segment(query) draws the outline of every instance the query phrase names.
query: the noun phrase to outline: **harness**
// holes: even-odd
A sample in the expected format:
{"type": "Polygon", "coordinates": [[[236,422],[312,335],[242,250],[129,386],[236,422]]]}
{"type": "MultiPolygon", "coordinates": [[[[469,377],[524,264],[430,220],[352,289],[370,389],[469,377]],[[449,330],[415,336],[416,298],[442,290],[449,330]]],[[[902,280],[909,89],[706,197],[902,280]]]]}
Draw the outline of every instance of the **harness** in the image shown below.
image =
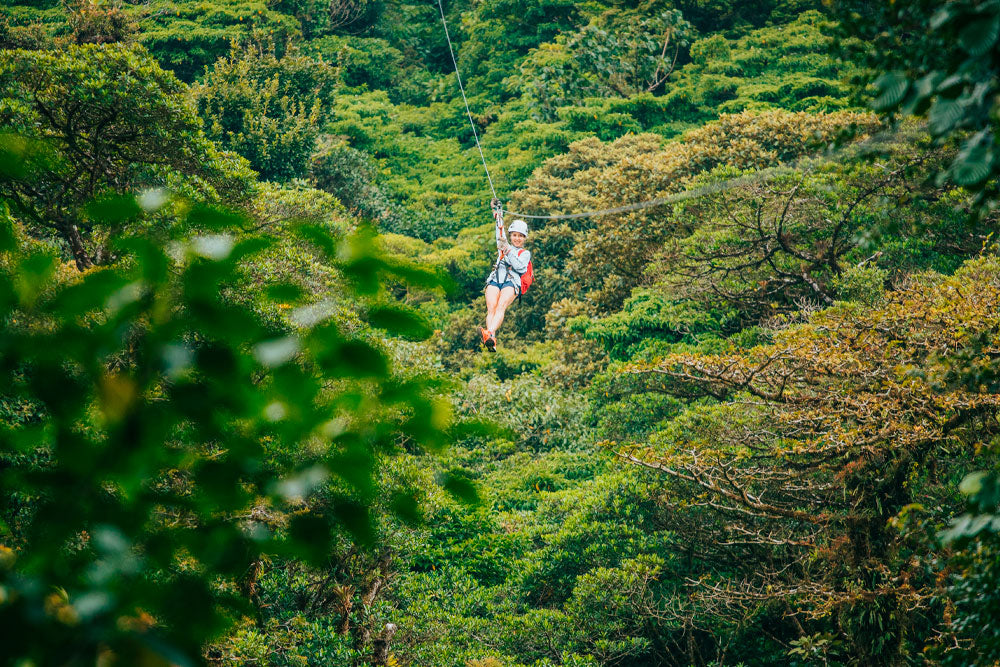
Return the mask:
{"type": "MultiPolygon", "coordinates": [[[[518,277],[518,282],[516,282],[519,302],[521,297],[520,277],[526,272],[517,272],[510,263],[506,261],[504,252],[498,250],[498,257],[492,269],[488,275],[484,287],[488,286],[491,277],[496,274],[499,282],[498,269],[502,263],[506,265],[507,269],[507,275],[513,274],[518,277]]],[[[494,198],[491,202],[491,206],[499,237],[507,241],[504,224],[502,204],[499,199],[494,198]]]]}

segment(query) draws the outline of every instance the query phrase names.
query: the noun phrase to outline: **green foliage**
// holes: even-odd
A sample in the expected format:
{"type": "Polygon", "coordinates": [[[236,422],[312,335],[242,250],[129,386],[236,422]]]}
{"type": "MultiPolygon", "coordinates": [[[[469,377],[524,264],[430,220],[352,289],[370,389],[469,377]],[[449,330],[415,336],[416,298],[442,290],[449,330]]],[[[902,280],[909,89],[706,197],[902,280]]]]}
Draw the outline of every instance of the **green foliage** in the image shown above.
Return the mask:
{"type": "Polygon", "coordinates": [[[793,21],[798,16],[811,10],[821,9],[822,3],[812,0],[752,0],[745,2],[732,2],[728,0],[680,0],[675,4],[701,32],[719,32],[725,34],[744,31],[750,28],[759,28],[768,24],[781,24],[793,21]]]}
{"type": "Polygon", "coordinates": [[[301,23],[303,35],[307,39],[333,31],[342,30],[357,30],[372,22],[374,16],[381,8],[381,3],[373,0],[281,0],[270,4],[271,8],[279,12],[295,16],[301,23]]]}
{"type": "Polygon", "coordinates": [[[915,114],[927,118],[929,131],[938,139],[960,138],[963,144],[952,162],[941,174],[957,184],[980,192],[980,204],[996,199],[995,177],[1000,171],[1000,159],[996,154],[996,56],[1000,45],[1000,9],[994,3],[981,0],[965,0],[943,4],[924,0],[909,0],[905,2],[873,6],[866,3],[844,2],[839,7],[843,20],[842,47],[847,55],[863,61],[866,66],[865,77],[875,88],[872,104],[875,109],[887,113],[915,114]]]}
{"type": "Polygon", "coordinates": [[[292,53],[279,58],[270,50],[234,48],[228,57],[218,61],[193,91],[207,136],[219,145],[242,155],[264,180],[284,181],[305,175],[323,120],[337,80],[335,70],[323,61],[292,53]]]}
{"type": "Polygon", "coordinates": [[[580,17],[581,5],[570,0],[532,0],[517,2],[510,0],[492,0],[481,5],[474,21],[469,22],[465,33],[476,38],[462,40],[459,55],[459,66],[470,81],[470,89],[477,93],[481,91],[495,96],[501,93],[503,82],[516,67],[518,62],[529,50],[549,41],[576,24],[580,17]]]}
{"type": "MultiPolygon", "coordinates": [[[[38,418],[27,424],[4,423],[4,456],[32,454],[41,458],[9,461],[4,473],[7,604],[2,607],[9,654],[42,662],[92,660],[99,650],[121,656],[197,655],[202,642],[223,628],[233,613],[246,607],[233,583],[263,554],[295,555],[313,563],[324,562],[332,536],[343,532],[364,543],[370,541],[374,475],[381,457],[394,450],[395,434],[404,429],[409,437],[435,446],[442,441],[436,427],[416,417],[428,401],[419,385],[395,386],[380,350],[322,320],[295,332],[270,332],[250,313],[225,300],[220,289],[237,278],[238,266],[266,246],[266,240],[212,235],[193,237],[177,260],[147,241],[131,240],[120,246],[134,258],[126,267],[96,271],[70,283],[54,280],[57,260],[42,253],[7,255],[3,276],[3,394],[38,404],[38,418]],[[14,498],[32,499],[29,515],[10,514],[14,498]],[[358,402],[365,387],[377,390],[364,407],[358,402]],[[323,486],[322,502],[302,504],[323,486]]],[[[348,277],[386,268],[378,259],[355,254],[343,265],[348,277]]]]}
{"type": "Polygon", "coordinates": [[[669,342],[694,341],[702,334],[719,332],[725,315],[706,310],[689,301],[670,301],[664,298],[663,293],[645,289],[635,291],[624,303],[621,310],[607,317],[597,320],[581,317],[569,321],[570,326],[579,329],[588,337],[598,340],[614,359],[630,358],[634,354],[636,345],[652,340],[665,340],[669,342]]]}
{"type": "MultiPolygon", "coordinates": [[[[11,369],[0,392],[2,512],[0,612],[23,646],[76,648],[81,661],[138,664],[170,644],[213,664],[471,666],[970,663],[995,654],[996,503],[975,493],[994,487],[996,386],[995,263],[990,248],[994,214],[967,221],[970,193],[930,179],[958,156],[944,122],[980,121],[991,102],[961,97],[989,73],[989,52],[974,62],[966,13],[994,11],[980,2],[951,2],[940,29],[926,29],[938,5],[837,3],[861,11],[854,32],[893,47],[897,69],[959,70],[964,93],[931,92],[931,132],[909,121],[893,132],[854,109],[848,81],[863,63],[830,55],[832,24],[815,0],[596,2],[483,0],[444,3],[474,119],[499,196],[526,213],[573,213],[679,194],[674,204],[617,216],[530,224],[537,286],[508,311],[495,355],[479,347],[483,279],[494,258],[487,186],[434,2],[343,0],[80,2],[16,0],[0,11],[0,47],[33,50],[37,69],[72,69],[78,42],[102,45],[85,55],[93,73],[54,87],[47,103],[111,113],[97,93],[107,91],[149,128],[142,100],[179,110],[130,150],[134,126],[107,136],[101,154],[126,156],[111,179],[71,151],[100,127],[54,132],[22,84],[2,88],[0,108],[25,136],[0,137],[0,178],[6,199],[19,187],[23,206],[0,204],[0,301],[15,309],[3,322],[1,366],[15,341],[27,362],[11,369]],[[79,273],[47,256],[72,249],[50,222],[74,219],[90,259],[111,267],[79,273]],[[59,209],[48,194],[73,177],[100,184],[59,209]],[[956,488],[968,470],[986,469],[961,487],[974,495],[963,516],[956,488]],[[199,585],[199,592],[186,619],[171,603],[199,585]],[[942,99],[964,100],[961,119],[935,109],[942,99]],[[74,465],[74,504],[58,479],[74,465]],[[940,62],[913,52],[941,40],[940,62]],[[111,67],[94,54],[125,54],[132,60],[111,67]],[[190,90],[156,68],[154,60],[195,85],[190,90]],[[877,17],[902,11],[905,21],[883,25],[877,17]],[[87,457],[66,457],[75,442],[89,447],[87,457]],[[64,394],[38,393],[59,379],[64,394]],[[270,182],[255,183],[246,159],[270,182]]],[[[16,72],[22,51],[0,56],[16,72]]]]}
{"type": "Polygon", "coordinates": [[[633,95],[660,89],[673,70],[681,49],[687,46],[693,30],[677,10],[664,12],[651,18],[638,19],[628,14],[606,26],[589,25],[568,37],[564,43],[543,45],[522,65],[520,75],[507,79],[508,86],[516,91],[526,85],[525,97],[535,108],[538,117],[548,121],[554,120],[557,108],[570,106],[588,97],[618,96],[627,98],[633,95]]]}
{"type": "Polygon", "coordinates": [[[132,41],[138,28],[133,19],[118,5],[101,5],[95,0],[74,0],[66,3],[69,10],[69,25],[73,39],[77,44],[96,43],[112,43],[132,41]]]}
{"type": "Polygon", "coordinates": [[[831,281],[833,290],[840,299],[855,301],[871,305],[877,303],[885,295],[885,286],[889,275],[888,271],[877,267],[861,265],[849,268],[831,281]]]}
{"type": "Polygon", "coordinates": [[[988,661],[1000,658],[1000,628],[996,621],[1000,612],[1000,597],[997,593],[1000,580],[1000,514],[1000,484],[995,472],[980,471],[967,475],[959,489],[969,498],[970,511],[954,521],[944,536],[945,540],[955,550],[948,562],[953,571],[947,595],[955,603],[956,611],[951,627],[959,639],[959,649],[945,653],[945,664],[964,664],[971,660],[988,661]]]}
{"type": "MultiPolygon", "coordinates": [[[[876,126],[873,117],[855,113],[815,114],[770,111],[728,115],[661,147],[656,136],[626,136],[605,147],[592,139],[576,144],[568,155],[550,160],[532,176],[527,188],[515,194],[511,207],[519,211],[554,213],[607,208],[667,196],[694,186],[698,175],[721,165],[759,170],[800,157],[831,141],[850,128],[871,130],[876,126]]],[[[539,266],[550,267],[563,273],[575,290],[588,292],[596,313],[618,308],[651,271],[649,265],[658,251],[673,239],[689,237],[698,227],[703,215],[683,215],[684,204],[676,211],[664,205],[610,218],[541,231],[532,242],[539,266]]],[[[709,205],[715,198],[692,199],[691,208],[709,205]]]]}
{"type": "Polygon", "coordinates": [[[327,140],[321,143],[311,158],[309,169],[310,180],[318,188],[334,195],[351,213],[376,223],[381,230],[391,232],[407,229],[406,216],[401,207],[389,197],[384,188],[378,185],[378,166],[369,154],[350,147],[343,141],[336,142],[327,140]]]}
{"type": "Polygon", "coordinates": [[[233,41],[239,42],[269,40],[282,46],[299,35],[298,21],[271,8],[268,3],[252,0],[209,2],[190,0],[151,0],[147,2],[131,2],[127,0],[73,0],[65,2],[37,2],[33,0],[11,0],[2,11],[0,47],[33,49],[62,47],[72,44],[126,42],[136,40],[149,49],[163,67],[174,72],[182,80],[190,82],[200,75],[208,65],[227,54],[233,41]]]}
{"type": "Polygon", "coordinates": [[[304,44],[304,52],[318,56],[337,65],[340,78],[344,85],[351,87],[366,87],[373,90],[380,89],[393,93],[403,75],[404,55],[388,41],[374,38],[338,37],[331,36],[312,40],[304,44]]]}
{"type": "Polygon", "coordinates": [[[669,116],[643,125],[643,129],[671,136],[698,123],[712,120],[720,113],[735,113],[746,110],[783,109],[794,111],[833,111],[850,108],[847,86],[841,80],[855,71],[851,62],[836,62],[829,54],[830,39],[823,34],[831,26],[818,12],[804,12],[789,23],[756,30],[738,38],[728,39],[717,33],[691,44],[692,62],[676,70],[667,84],[662,103],[670,109],[669,116]]]}
{"type": "Polygon", "coordinates": [[[269,8],[269,4],[258,0],[240,0],[219,3],[196,0],[159,0],[155,2],[139,5],[137,11],[140,30],[138,39],[160,62],[164,67],[173,71],[182,80],[191,82],[216,61],[229,53],[233,42],[244,43],[251,40],[269,42],[282,47],[299,33],[298,20],[269,8]]]}
{"type": "Polygon", "coordinates": [[[19,25],[11,15],[10,10],[6,8],[0,8],[0,49],[12,50],[17,49],[23,49],[30,50],[49,47],[52,43],[51,35],[39,23],[33,23],[26,25],[19,25]]]}
{"type": "MultiPolygon", "coordinates": [[[[915,278],[871,307],[848,303],[813,314],[806,323],[776,332],[773,342],[745,350],[728,350],[714,354],[683,352],[629,365],[624,371],[646,376],[663,391],[680,399],[706,400],[684,412],[645,444],[619,451],[626,460],[658,470],[676,485],[672,502],[681,514],[691,512],[688,521],[710,526],[706,549],[734,549],[730,561],[741,565],[701,584],[706,613],[732,619],[743,613],[740,590],[755,590],[761,601],[770,600],[799,609],[823,610],[811,620],[836,619],[836,625],[818,622],[802,635],[834,633],[824,647],[883,661],[911,654],[926,646],[944,649],[950,641],[926,642],[928,627],[946,628],[949,619],[933,600],[941,596],[939,572],[916,564],[934,557],[927,539],[916,539],[906,523],[918,500],[945,519],[956,508],[954,481],[983,453],[992,464],[995,451],[984,451],[980,443],[996,440],[996,430],[986,422],[966,423],[966,405],[979,414],[996,412],[998,396],[987,383],[948,382],[954,364],[974,354],[981,340],[996,340],[998,322],[989,303],[998,295],[996,256],[970,261],[953,277],[927,275],[915,278]],[[808,590],[786,593],[802,583],[791,563],[817,565],[808,590]],[[902,601],[893,582],[902,576],[911,581],[910,602],[902,601]],[[773,563],[755,562],[750,545],[765,548],[773,563]],[[701,509],[705,497],[715,517],[707,522],[701,509]],[[863,446],[869,455],[856,456],[863,446]]],[[[957,536],[991,523],[965,516],[951,530],[957,536]]],[[[802,636],[798,648],[817,651],[802,636]]],[[[979,490],[966,481],[967,492],[979,490]]]]}
{"type": "Polygon", "coordinates": [[[16,214],[25,220],[34,234],[54,235],[61,239],[81,270],[111,261],[114,254],[107,244],[111,236],[129,227],[130,214],[97,220],[84,207],[96,198],[134,192],[141,187],[169,184],[202,200],[225,198],[234,205],[243,200],[252,187],[245,163],[224,157],[205,138],[183,85],[173,75],[161,69],[143,48],[114,45],[72,46],[60,52],[38,51],[0,51],[0,125],[45,143],[48,153],[33,152],[30,159],[45,165],[29,178],[9,179],[0,184],[0,194],[10,201],[16,214]]]}
{"type": "Polygon", "coordinates": [[[572,450],[587,441],[588,433],[580,418],[583,408],[581,397],[566,394],[549,387],[541,386],[531,374],[500,382],[488,376],[479,376],[470,381],[466,390],[460,394],[460,406],[484,410],[502,426],[509,428],[516,435],[518,447],[529,451],[572,450]]]}

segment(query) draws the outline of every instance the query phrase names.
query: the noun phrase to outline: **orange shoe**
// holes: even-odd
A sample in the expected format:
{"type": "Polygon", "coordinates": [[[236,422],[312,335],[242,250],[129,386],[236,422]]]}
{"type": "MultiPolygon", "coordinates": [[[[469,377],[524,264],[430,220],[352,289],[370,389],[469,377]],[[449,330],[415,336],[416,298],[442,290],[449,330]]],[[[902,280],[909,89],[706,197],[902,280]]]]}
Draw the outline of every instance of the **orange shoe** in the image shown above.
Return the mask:
{"type": "Polygon", "coordinates": [[[483,345],[486,345],[490,338],[490,335],[488,330],[484,328],[480,327],[480,330],[482,342],[483,345]]]}
{"type": "Polygon", "coordinates": [[[485,342],[487,349],[492,352],[496,352],[497,340],[494,334],[488,331],[487,332],[488,338],[485,342]]]}

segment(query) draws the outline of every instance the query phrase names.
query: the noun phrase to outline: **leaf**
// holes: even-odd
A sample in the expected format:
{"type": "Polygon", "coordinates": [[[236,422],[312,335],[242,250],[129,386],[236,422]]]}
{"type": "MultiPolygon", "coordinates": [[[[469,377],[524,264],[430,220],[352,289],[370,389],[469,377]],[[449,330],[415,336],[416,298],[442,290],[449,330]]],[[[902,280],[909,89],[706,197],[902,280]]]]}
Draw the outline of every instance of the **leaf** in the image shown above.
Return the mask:
{"type": "Polygon", "coordinates": [[[209,206],[199,205],[192,209],[185,221],[188,228],[219,231],[230,230],[240,227],[245,220],[243,216],[237,213],[209,206]]]}
{"type": "Polygon", "coordinates": [[[936,31],[952,20],[957,15],[957,8],[953,5],[949,3],[941,7],[931,18],[929,22],[929,26],[932,30],[936,31]]]}
{"type": "Polygon", "coordinates": [[[347,370],[349,374],[360,377],[382,377],[388,373],[388,365],[383,355],[377,350],[365,343],[358,341],[349,341],[340,346],[337,356],[337,360],[342,369],[347,370]]]}
{"type": "Polygon", "coordinates": [[[973,496],[977,494],[982,490],[984,481],[988,475],[985,471],[978,471],[968,474],[959,485],[959,491],[967,496],[973,496]]]}
{"type": "Polygon", "coordinates": [[[203,258],[219,261],[228,258],[234,246],[234,240],[230,235],[220,234],[211,235],[198,236],[191,239],[191,248],[193,253],[203,258]]]}
{"type": "Polygon", "coordinates": [[[420,510],[419,502],[415,494],[411,493],[407,493],[397,492],[393,497],[391,504],[392,511],[405,523],[411,526],[418,526],[423,523],[423,516],[420,510]]]}
{"type": "Polygon", "coordinates": [[[477,419],[466,419],[457,422],[450,427],[449,434],[453,439],[458,440],[474,437],[482,437],[503,438],[511,440],[515,440],[517,436],[515,430],[509,427],[504,427],[493,422],[477,419]]]}
{"type": "Polygon", "coordinates": [[[925,113],[930,104],[930,99],[933,95],[943,75],[939,72],[935,71],[919,79],[913,84],[907,101],[902,109],[904,113],[914,115],[921,115],[925,113]]]}
{"type": "Polygon", "coordinates": [[[53,311],[65,318],[73,318],[89,311],[100,309],[106,305],[107,300],[127,283],[123,277],[111,271],[104,270],[89,274],[80,282],[61,291],[52,304],[53,311]]]}
{"type": "Polygon", "coordinates": [[[442,488],[460,502],[471,505],[480,503],[480,498],[477,487],[464,470],[456,469],[445,473],[441,481],[442,488]]]}
{"type": "Polygon", "coordinates": [[[206,462],[197,470],[195,478],[199,494],[210,501],[215,507],[230,509],[237,507],[244,497],[240,482],[241,478],[239,468],[228,461],[216,460],[206,462]]]}
{"type": "Polygon", "coordinates": [[[131,195],[110,195],[97,200],[89,204],[86,208],[87,215],[94,221],[109,223],[119,223],[138,218],[143,211],[136,201],[135,197],[131,195]]]}
{"type": "Polygon", "coordinates": [[[11,179],[20,179],[25,177],[28,173],[25,156],[27,144],[25,139],[13,134],[5,133],[0,135],[0,177],[11,179]]]}
{"type": "Polygon", "coordinates": [[[910,81],[900,72],[891,72],[883,75],[875,82],[878,91],[878,95],[872,103],[873,108],[880,111],[888,110],[896,106],[903,100],[910,85],[910,81]]]}
{"type": "Polygon", "coordinates": [[[324,254],[330,259],[334,259],[337,254],[337,242],[329,232],[324,228],[318,225],[312,224],[304,224],[295,229],[294,232],[304,240],[313,244],[324,254]]]}
{"type": "Polygon", "coordinates": [[[22,260],[18,268],[16,290],[20,299],[23,304],[33,303],[55,273],[56,269],[56,259],[50,255],[43,253],[35,253],[22,260]]]}
{"type": "Polygon", "coordinates": [[[114,244],[115,248],[123,253],[129,254],[136,258],[143,280],[149,283],[158,284],[168,278],[169,261],[163,250],[150,239],[139,237],[124,237],[116,240],[114,244]]]}
{"type": "Polygon", "coordinates": [[[446,293],[453,293],[457,287],[453,279],[448,274],[441,271],[397,260],[397,258],[387,258],[381,261],[381,270],[388,274],[396,277],[405,283],[411,286],[429,288],[442,287],[446,293]]]}
{"type": "Polygon", "coordinates": [[[283,303],[296,302],[304,296],[304,290],[298,285],[288,282],[271,284],[265,288],[265,292],[268,299],[275,302],[283,303]]]}
{"type": "Polygon", "coordinates": [[[376,327],[387,331],[392,334],[411,340],[418,341],[425,340],[433,333],[433,329],[424,317],[408,309],[396,306],[380,306],[369,309],[368,318],[369,323],[376,327]]]}
{"type": "Polygon", "coordinates": [[[273,241],[266,237],[258,237],[243,238],[234,246],[231,257],[232,261],[237,263],[261,253],[269,248],[273,246],[273,241]]]}
{"type": "Polygon", "coordinates": [[[375,534],[368,508],[353,501],[341,501],[336,504],[334,512],[337,519],[350,533],[353,538],[361,545],[369,545],[374,542],[375,534]]]}
{"type": "Polygon", "coordinates": [[[994,14],[988,18],[974,17],[960,32],[958,38],[959,46],[972,56],[980,56],[986,53],[995,45],[1000,34],[1000,15],[994,14]]]}
{"type": "Polygon", "coordinates": [[[0,208],[0,252],[8,252],[17,249],[17,239],[14,230],[14,224],[13,220],[6,212],[3,208],[0,208]]]}
{"type": "Polygon", "coordinates": [[[282,338],[259,342],[254,348],[254,357],[263,365],[269,367],[275,367],[284,364],[293,359],[300,352],[300,342],[298,338],[293,336],[288,336],[282,338]]]}
{"type": "Polygon", "coordinates": [[[948,172],[952,180],[957,184],[963,186],[969,186],[980,183],[992,173],[993,160],[992,147],[992,133],[985,129],[969,140],[958,153],[948,172]]]}
{"type": "Polygon", "coordinates": [[[961,104],[954,100],[939,98],[932,105],[928,114],[928,119],[931,132],[937,135],[943,134],[955,129],[965,113],[961,104]]]}
{"type": "Polygon", "coordinates": [[[293,517],[289,524],[289,536],[292,542],[292,549],[309,562],[315,565],[322,565],[329,555],[332,545],[332,537],[330,527],[326,519],[321,516],[311,513],[305,513],[293,517]]]}

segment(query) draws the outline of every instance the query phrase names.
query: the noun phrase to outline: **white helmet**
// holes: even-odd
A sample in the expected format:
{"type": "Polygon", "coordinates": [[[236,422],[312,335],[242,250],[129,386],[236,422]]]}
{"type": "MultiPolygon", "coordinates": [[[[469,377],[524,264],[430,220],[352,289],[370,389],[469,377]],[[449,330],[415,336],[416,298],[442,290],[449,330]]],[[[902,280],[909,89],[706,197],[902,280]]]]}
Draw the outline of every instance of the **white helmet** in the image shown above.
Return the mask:
{"type": "Polygon", "coordinates": [[[509,231],[512,233],[514,232],[518,232],[522,234],[526,237],[528,236],[528,228],[525,221],[519,219],[512,222],[509,227],[509,231]]]}

